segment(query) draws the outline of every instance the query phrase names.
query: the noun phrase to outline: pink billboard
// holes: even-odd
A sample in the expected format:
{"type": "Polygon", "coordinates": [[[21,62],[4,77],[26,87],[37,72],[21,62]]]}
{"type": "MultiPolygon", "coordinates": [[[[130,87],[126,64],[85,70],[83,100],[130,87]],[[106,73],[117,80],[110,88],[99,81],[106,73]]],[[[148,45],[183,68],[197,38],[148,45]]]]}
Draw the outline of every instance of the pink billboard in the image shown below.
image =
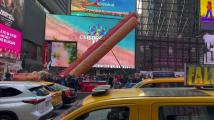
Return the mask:
{"type": "Polygon", "coordinates": [[[20,58],[21,46],[21,33],[15,30],[4,25],[0,24],[0,57],[14,59],[18,59],[20,58]]]}

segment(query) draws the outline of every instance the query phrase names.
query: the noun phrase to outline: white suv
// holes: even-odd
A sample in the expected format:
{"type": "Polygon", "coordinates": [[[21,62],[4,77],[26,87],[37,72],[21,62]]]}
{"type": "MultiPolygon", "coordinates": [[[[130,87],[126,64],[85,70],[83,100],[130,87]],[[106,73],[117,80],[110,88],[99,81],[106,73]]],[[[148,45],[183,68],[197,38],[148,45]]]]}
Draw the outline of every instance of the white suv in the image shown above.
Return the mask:
{"type": "Polygon", "coordinates": [[[32,84],[29,82],[8,81],[0,81],[0,120],[35,120],[44,119],[52,113],[53,107],[51,103],[51,96],[48,91],[41,86],[39,85],[32,84]]]}

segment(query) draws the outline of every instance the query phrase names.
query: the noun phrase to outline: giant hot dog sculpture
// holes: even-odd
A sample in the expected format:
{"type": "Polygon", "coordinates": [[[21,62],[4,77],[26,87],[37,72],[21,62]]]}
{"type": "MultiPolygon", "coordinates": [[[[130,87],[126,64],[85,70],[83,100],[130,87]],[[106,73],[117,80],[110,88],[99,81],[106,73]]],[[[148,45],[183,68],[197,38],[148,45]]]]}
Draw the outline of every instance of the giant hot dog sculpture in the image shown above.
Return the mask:
{"type": "Polygon", "coordinates": [[[66,76],[69,74],[71,74],[75,76],[79,76],[85,73],[95,64],[103,57],[119,42],[130,32],[134,29],[137,24],[137,19],[136,14],[133,13],[128,15],[114,27],[100,40],[91,46],[84,54],[66,69],[59,74],[65,76],[66,76]]]}

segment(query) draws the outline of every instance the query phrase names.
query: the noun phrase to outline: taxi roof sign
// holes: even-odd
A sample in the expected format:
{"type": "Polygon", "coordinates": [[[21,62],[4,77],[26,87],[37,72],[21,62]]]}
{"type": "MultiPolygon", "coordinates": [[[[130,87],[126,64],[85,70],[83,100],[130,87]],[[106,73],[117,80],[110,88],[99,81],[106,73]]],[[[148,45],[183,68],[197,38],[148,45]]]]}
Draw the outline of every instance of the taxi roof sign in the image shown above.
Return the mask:
{"type": "Polygon", "coordinates": [[[154,72],[152,73],[153,77],[154,78],[158,78],[171,77],[175,77],[175,73],[173,72],[154,72]]]}
{"type": "Polygon", "coordinates": [[[100,85],[98,86],[92,90],[92,96],[98,96],[106,94],[111,87],[110,85],[100,85]]]}
{"type": "Polygon", "coordinates": [[[185,85],[190,86],[214,86],[214,65],[198,65],[186,64],[185,67],[185,85]]]}

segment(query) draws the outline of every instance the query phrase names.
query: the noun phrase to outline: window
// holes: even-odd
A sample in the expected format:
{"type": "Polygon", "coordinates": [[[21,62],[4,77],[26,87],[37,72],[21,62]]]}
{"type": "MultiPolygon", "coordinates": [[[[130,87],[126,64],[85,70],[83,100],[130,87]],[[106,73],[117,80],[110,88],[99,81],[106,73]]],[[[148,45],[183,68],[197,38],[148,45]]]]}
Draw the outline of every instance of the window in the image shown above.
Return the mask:
{"type": "Polygon", "coordinates": [[[14,88],[8,87],[0,87],[0,97],[11,97],[16,96],[22,93],[22,92],[14,88]]]}
{"type": "Polygon", "coordinates": [[[55,92],[60,90],[58,87],[53,84],[45,86],[46,89],[52,92],[55,92]]]}
{"type": "Polygon", "coordinates": [[[160,107],[159,112],[159,120],[214,120],[214,106],[163,106],[165,107],[160,107]]]}
{"type": "Polygon", "coordinates": [[[120,108],[115,108],[103,109],[90,112],[85,114],[81,116],[74,120],[129,120],[129,108],[125,107],[118,107],[120,108]]]}
{"type": "Polygon", "coordinates": [[[31,88],[30,91],[35,95],[40,96],[44,96],[49,95],[49,92],[43,87],[33,87],[35,88],[31,88]]]}

